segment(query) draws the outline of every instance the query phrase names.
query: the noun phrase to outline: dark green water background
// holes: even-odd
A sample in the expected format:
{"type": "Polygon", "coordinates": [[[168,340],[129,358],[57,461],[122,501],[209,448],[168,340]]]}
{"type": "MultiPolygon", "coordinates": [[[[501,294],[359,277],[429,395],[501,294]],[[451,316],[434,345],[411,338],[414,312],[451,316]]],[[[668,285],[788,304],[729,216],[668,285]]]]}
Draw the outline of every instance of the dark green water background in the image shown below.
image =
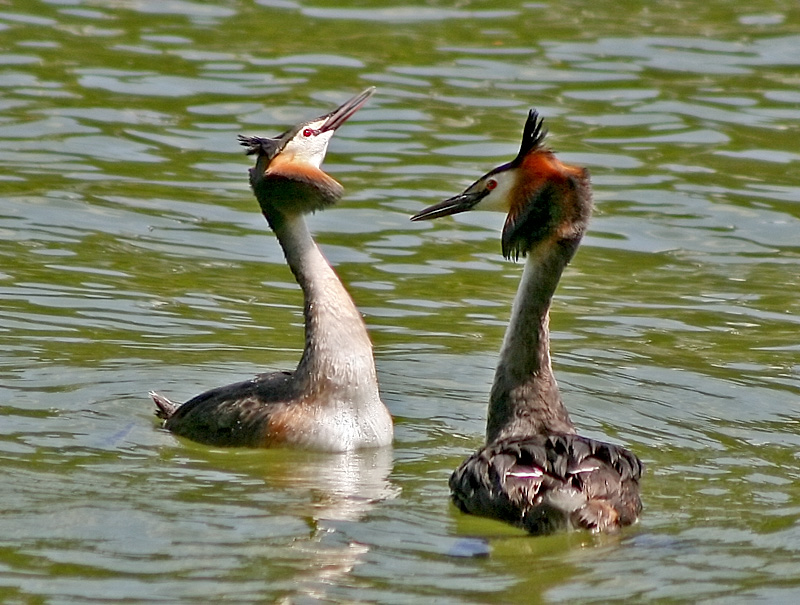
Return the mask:
{"type": "Polygon", "coordinates": [[[784,602],[800,599],[800,338],[800,8],[796,1],[482,1],[275,0],[9,0],[0,5],[0,600],[11,603],[157,602],[161,601],[470,603],[742,600],[784,602]],[[561,158],[592,170],[597,207],[589,235],[561,282],[552,316],[554,362],[566,401],[581,432],[627,445],[647,463],[642,523],[613,538],[574,534],[534,539],[498,523],[463,517],[448,504],[447,475],[482,439],[488,388],[521,268],[499,256],[500,215],[476,213],[426,224],[411,224],[408,215],[459,190],[489,168],[514,156],[528,107],[542,112],[561,158]],[[154,388],[178,400],[261,371],[294,368],[302,343],[301,296],[246,184],[247,159],[235,142],[238,133],[274,135],[300,119],[317,115],[371,84],[378,94],[335,138],[325,166],[347,189],[341,205],[311,218],[314,233],[362,309],[374,340],[383,396],[397,421],[394,449],[338,457],[286,451],[221,451],[182,441],[158,428],[146,392],[154,388]]]}

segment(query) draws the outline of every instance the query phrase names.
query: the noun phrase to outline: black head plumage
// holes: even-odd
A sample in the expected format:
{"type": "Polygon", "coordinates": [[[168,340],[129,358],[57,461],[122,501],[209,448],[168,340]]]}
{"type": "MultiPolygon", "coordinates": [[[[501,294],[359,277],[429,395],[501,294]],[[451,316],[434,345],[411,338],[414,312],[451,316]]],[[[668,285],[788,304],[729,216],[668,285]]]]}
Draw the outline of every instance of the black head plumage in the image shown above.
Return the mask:
{"type": "Polygon", "coordinates": [[[518,154],[511,164],[515,165],[522,161],[527,155],[536,150],[544,147],[544,142],[548,132],[544,125],[544,120],[535,109],[530,109],[528,115],[523,131],[521,145],[518,154]]]}

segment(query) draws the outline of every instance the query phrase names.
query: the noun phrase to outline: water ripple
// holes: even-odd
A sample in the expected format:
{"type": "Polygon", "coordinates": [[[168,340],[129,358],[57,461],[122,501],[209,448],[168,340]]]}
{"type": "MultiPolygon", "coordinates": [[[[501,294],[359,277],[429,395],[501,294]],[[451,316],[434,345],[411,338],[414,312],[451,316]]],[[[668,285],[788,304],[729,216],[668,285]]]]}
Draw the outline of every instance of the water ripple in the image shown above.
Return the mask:
{"type": "Polygon", "coordinates": [[[791,601],[796,592],[800,367],[796,361],[800,285],[796,123],[799,117],[796,70],[800,59],[790,0],[736,6],[725,2],[650,4],[645,11],[600,1],[583,7],[515,1],[496,7],[278,0],[218,4],[179,0],[121,0],[115,3],[9,3],[0,14],[0,165],[0,391],[1,537],[4,594],[16,601],[187,600],[482,603],[487,601],[736,600],[791,601]],[[647,463],[642,523],[619,536],[559,535],[532,540],[499,523],[460,515],[448,502],[447,476],[481,442],[493,372],[522,267],[500,256],[501,214],[475,212],[424,224],[407,221],[419,208],[452,195],[518,151],[520,126],[532,106],[544,116],[559,158],[591,169],[596,208],[585,243],[566,271],[552,306],[553,360],[565,401],[583,433],[629,445],[647,463]],[[178,439],[158,426],[146,391],[155,387],[180,400],[212,387],[297,364],[303,344],[302,296],[246,183],[250,162],[236,142],[237,133],[274,135],[375,83],[379,92],[334,138],[325,167],[347,190],[338,207],[309,218],[312,231],[364,314],[373,339],[382,393],[396,420],[395,447],[376,459],[219,450],[178,439]]]}

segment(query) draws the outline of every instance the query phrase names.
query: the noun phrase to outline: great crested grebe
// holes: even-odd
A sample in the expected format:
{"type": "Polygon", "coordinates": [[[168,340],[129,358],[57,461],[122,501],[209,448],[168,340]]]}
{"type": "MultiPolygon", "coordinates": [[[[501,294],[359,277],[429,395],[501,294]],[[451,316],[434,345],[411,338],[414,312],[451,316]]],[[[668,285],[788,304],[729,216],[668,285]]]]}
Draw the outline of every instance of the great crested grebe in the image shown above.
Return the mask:
{"type": "Polygon", "coordinates": [[[643,468],[639,459],[626,448],[579,436],[563,403],[552,371],[549,347],[549,313],[552,297],[565,267],[576,253],[593,209],[588,170],[562,163],[544,144],[546,132],[536,111],[530,111],[524,128],[521,147],[515,159],[488,172],[460,194],[421,211],[410,220],[432,219],[475,209],[501,210],[508,213],[502,233],[502,251],[505,258],[527,257],[524,273],[513,305],[490,395],[485,446],[462,463],[449,479],[453,502],[464,512],[499,519],[539,534],[572,527],[607,533],[637,521],[641,508],[639,481],[643,468]]]}
{"type": "Polygon", "coordinates": [[[239,137],[248,154],[257,155],[255,167],[250,169],[250,183],[262,211],[282,247],[287,262],[304,294],[305,348],[295,371],[261,374],[250,380],[212,389],[178,406],[157,393],[150,392],[157,406],[156,415],[164,419],[167,430],[202,443],[221,446],[269,447],[283,444],[325,451],[342,451],[388,445],[393,437],[392,417],[380,398],[371,342],[358,309],[309,232],[303,215],[332,205],[343,195],[342,185],[320,169],[333,133],[375,93],[371,87],[324,116],[300,123],[275,138],[239,137]]]}

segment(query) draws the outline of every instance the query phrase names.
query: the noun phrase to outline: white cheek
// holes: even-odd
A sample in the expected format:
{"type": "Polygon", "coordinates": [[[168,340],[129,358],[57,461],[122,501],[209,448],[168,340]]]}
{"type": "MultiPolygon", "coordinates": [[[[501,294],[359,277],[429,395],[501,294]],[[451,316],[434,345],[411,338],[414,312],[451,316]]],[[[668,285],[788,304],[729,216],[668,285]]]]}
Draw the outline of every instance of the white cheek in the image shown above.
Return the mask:
{"type": "Polygon", "coordinates": [[[303,137],[302,135],[288,143],[284,150],[288,156],[292,156],[297,160],[310,164],[318,168],[321,166],[327,152],[328,145],[333,135],[333,131],[328,131],[315,136],[303,137]]]}
{"type": "Polygon", "coordinates": [[[513,173],[501,173],[492,177],[497,182],[497,186],[486,196],[485,196],[474,209],[508,212],[510,205],[510,196],[514,183],[513,173]]]}
{"type": "Polygon", "coordinates": [[[307,149],[308,154],[304,158],[309,163],[319,168],[326,156],[328,145],[334,133],[333,131],[328,131],[310,138],[309,145],[307,149]]]}

